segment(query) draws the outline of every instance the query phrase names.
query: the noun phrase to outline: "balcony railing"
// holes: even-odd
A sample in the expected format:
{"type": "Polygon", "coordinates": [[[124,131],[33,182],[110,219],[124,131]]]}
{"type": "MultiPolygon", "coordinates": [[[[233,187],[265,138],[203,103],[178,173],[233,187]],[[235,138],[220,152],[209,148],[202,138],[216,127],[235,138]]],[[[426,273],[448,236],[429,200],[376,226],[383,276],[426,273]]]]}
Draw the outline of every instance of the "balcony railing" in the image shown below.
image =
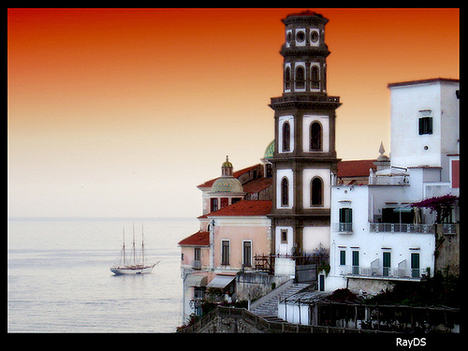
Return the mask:
{"type": "Polygon", "coordinates": [[[409,177],[407,176],[394,176],[390,177],[386,176],[377,176],[375,177],[369,177],[369,185],[410,185],[409,177]]]}
{"type": "Polygon", "coordinates": [[[199,260],[193,260],[191,264],[192,268],[192,269],[196,270],[200,270],[201,268],[201,261],[199,260]]]}
{"type": "Polygon", "coordinates": [[[434,234],[434,224],[417,224],[395,223],[370,223],[370,232],[379,233],[379,232],[386,233],[411,233],[430,234],[434,234]]]}
{"type": "Polygon", "coordinates": [[[339,232],[341,234],[352,234],[353,232],[353,223],[347,222],[340,222],[334,224],[334,230],[335,232],[339,232]]]}
{"type": "Polygon", "coordinates": [[[379,267],[365,267],[345,265],[339,265],[339,274],[349,276],[377,278],[385,278],[392,279],[390,278],[400,279],[408,279],[413,278],[417,279],[421,278],[421,268],[401,268],[379,267]]]}
{"type": "Polygon", "coordinates": [[[279,97],[271,98],[271,103],[276,104],[274,103],[297,102],[317,102],[336,103],[340,103],[340,96],[315,95],[317,94],[307,94],[301,95],[295,94],[293,95],[287,95],[279,97]]]}

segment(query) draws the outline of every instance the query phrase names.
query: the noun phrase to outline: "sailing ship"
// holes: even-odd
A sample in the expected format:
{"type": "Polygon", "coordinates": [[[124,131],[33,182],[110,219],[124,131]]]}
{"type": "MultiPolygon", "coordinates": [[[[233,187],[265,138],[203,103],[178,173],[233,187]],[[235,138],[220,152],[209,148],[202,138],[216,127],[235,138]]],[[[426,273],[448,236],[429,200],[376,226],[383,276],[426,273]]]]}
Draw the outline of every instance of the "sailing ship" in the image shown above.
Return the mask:
{"type": "Polygon", "coordinates": [[[135,230],[133,225],[133,234],[132,249],[130,253],[130,257],[127,257],[125,241],[125,228],[123,231],[123,241],[122,250],[117,264],[113,263],[115,264],[109,269],[116,275],[127,275],[146,274],[151,272],[155,265],[159,264],[159,261],[153,264],[146,264],[144,251],[145,249],[143,229],[142,225],[142,232],[141,251],[139,255],[137,255],[136,245],[135,238],[135,230]]]}

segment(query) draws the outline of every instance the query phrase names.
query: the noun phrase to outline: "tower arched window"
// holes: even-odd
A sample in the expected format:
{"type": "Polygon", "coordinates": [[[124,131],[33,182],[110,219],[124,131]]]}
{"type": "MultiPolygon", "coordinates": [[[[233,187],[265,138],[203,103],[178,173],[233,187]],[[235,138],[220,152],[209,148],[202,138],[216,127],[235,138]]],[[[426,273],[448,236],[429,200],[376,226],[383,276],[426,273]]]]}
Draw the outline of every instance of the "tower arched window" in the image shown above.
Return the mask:
{"type": "Polygon", "coordinates": [[[285,78],[284,76],[285,84],[285,89],[291,89],[291,72],[290,67],[286,67],[285,72],[285,78]]]}
{"type": "Polygon", "coordinates": [[[318,66],[314,65],[311,68],[311,88],[314,89],[319,89],[320,85],[319,70],[318,66]]]}
{"type": "Polygon", "coordinates": [[[310,129],[310,149],[313,150],[322,150],[322,127],[320,123],[319,122],[315,122],[311,124],[310,129]]]}
{"type": "Polygon", "coordinates": [[[282,151],[285,152],[290,151],[290,140],[291,134],[289,122],[288,123],[287,121],[283,123],[282,134],[282,151]]]}
{"type": "Polygon", "coordinates": [[[304,89],[305,83],[305,78],[304,69],[302,66],[298,66],[296,69],[296,89],[304,89]]]}
{"type": "Polygon", "coordinates": [[[323,206],[323,182],[321,178],[319,177],[314,177],[311,181],[311,206],[323,206]]]}
{"type": "Polygon", "coordinates": [[[285,177],[284,177],[281,182],[281,206],[289,206],[289,182],[287,178],[285,177]]]}

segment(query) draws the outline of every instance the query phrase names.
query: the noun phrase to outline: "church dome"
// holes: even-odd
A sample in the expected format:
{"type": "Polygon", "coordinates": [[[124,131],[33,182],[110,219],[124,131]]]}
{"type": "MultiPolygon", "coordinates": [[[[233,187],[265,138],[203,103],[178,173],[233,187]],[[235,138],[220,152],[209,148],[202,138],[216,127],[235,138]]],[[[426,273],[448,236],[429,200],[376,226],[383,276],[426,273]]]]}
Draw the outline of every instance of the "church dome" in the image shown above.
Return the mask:
{"type": "Polygon", "coordinates": [[[211,189],[211,193],[242,193],[243,189],[242,185],[238,179],[233,177],[220,177],[214,182],[212,187],[211,189]]]}
{"type": "Polygon", "coordinates": [[[267,147],[264,154],[264,158],[266,159],[273,158],[275,147],[275,140],[273,140],[267,147]]]}
{"type": "Polygon", "coordinates": [[[216,180],[213,184],[210,193],[243,193],[243,188],[241,182],[237,178],[233,177],[233,166],[231,162],[230,163],[227,155],[226,160],[221,167],[222,173],[221,177],[216,180]]]}

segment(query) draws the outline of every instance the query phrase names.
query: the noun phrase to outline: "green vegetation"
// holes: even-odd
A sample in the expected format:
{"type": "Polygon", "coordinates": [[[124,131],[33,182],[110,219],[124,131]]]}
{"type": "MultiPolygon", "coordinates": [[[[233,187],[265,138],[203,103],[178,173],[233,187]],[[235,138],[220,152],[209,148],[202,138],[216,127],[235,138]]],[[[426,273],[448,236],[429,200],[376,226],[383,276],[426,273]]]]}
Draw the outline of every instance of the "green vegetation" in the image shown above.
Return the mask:
{"type": "Polygon", "coordinates": [[[390,305],[399,304],[397,305],[420,306],[437,306],[460,307],[461,299],[461,285],[460,278],[456,276],[436,272],[432,278],[426,276],[419,282],[397,282],[393,289],[384,291],[373,297],[366,299],[365,303],[369,304],[390,305]]]}

